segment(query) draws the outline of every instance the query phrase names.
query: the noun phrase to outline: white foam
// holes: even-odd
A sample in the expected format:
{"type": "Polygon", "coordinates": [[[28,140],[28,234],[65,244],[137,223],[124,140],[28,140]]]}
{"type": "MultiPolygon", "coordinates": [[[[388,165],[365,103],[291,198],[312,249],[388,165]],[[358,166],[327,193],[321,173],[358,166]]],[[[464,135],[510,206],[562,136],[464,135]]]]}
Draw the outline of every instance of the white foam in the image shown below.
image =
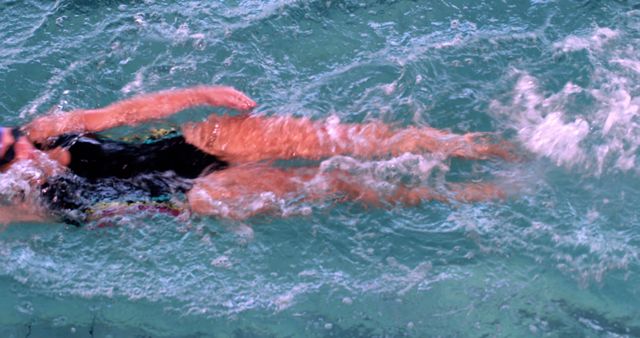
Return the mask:
{"type": "Polygon", "coordinates": [[[545,93],[534,77],[524,72],[516,70],[509,75],[517,78],[510,101],[506,104],[495,101],[491,104],[491,109],[505,119],[508,125],[518,131],[518,137],[529,151],[552,160],[557,164],[569,168],[580,167],[596,176],[611,171],[637,171],[637,153],[640,149],[640,81],[640,60],[633,40],[622,39],[619,31],[602,26],[585,35],[571,35],[554,44],[554,48],[561,53],[586,49],[593,68],[588,85],[583,88],[569,82],[561,91],[551,94],[545,93]],[[576,100],[584,101],[585,97],[593,100],[594,104],[582,107],[579,112],[574,109],[576,100]],[[624,46],[616,48],[624,40],[624,46]]]}
{"type": "Polygon", "coordinates": [[[288,308],[293,305],[293,302],[296,296],[300,294],[305,293],[310,289],[311,285],[303,283],[295,286],[286,292],[282,294],[275,297],[273,301],[273,305],[278,313],[279,312],[288,308]]]}
{"type": "Polygon", "coordinates": [[[546,98],[540,93],[536,79],[525,73],[518,72],[519,78],[515,86],[512,105],[505,106],[496,101],[492,102],[491,106],[493,111],[502,113],[513,122],[518,133],[518,137],[522,143],[529,151],[553,160],[556,164],[570,167],[584,162],[585,152],[580,143],[589,135],[589,123],[581,117],[571,119],[567,118],[562,110],[552,110],[572,95],[581,92],[581,88],[571,83],[567,84],[560,93],[546,98]]]}
{"type": "Polygon", "coordinates": [[[614,58],[610,60],[611,63],[618,64],[637,73],[640,73],[640,61],[636,60],[623,59],[619,58],[614,58]]]}
{"type": "Polygon", "coordinates": [[[144,27],[148,24],[147,23],[144,17],[144,13],[138,13],[134,15],[134,22],[139,26],[144,27]]]}
{"type": "Polygon", "coordinates": [[[187,23],[183,23],[176,29],[175,34],[175,39],[180,42],[182,42],[186,40],[190,37],[191,33],[191,31],[187,23]]]}
{"type": "Polygon", "coordinates": [[[322,162],[320,166],[321,173],[326,173],[335,170],[347,171],[355,176],[362,177],[370,176],[374,179],[396,182],[400,179],[404,178],[408,175],[423,180],[429,178],[433,172],[439,170],[448,171],[448,167],[444,163],[442,158],[438,156],[426,154],[419,154],[405,153],[399,156],[389,159],[372,161],[362,160],[346,156],[335,156],[322,162]]]}
{"type": "Polygon", "coordinates": [[[585,50],[602,49],[602,47],[613,39],[619,36],[619,32],[605,27],[603,28],[598,28],[590,36],[582,36],[570,35],[563,40],[554,44],[554,48],[563,52],[571,52],[581,50],[585,50]]]}
{"type": "Polygon", "coordinates": [[[0,173],[0,201],[7,204],[11,204],[18,200],[36,201],[40,197],[40,193],[39,189],[32,189],[39,182],[43,182],[46,178],[44,169],[51,170],[54,174],[60,169],[59,165],[46,157],[43,153],[38,161],[42,166],[36,166],[34,161],[29,160],[19,161],[13,164],[4,172],[0,173]]]}
{"type": "MultiPolygon", "coordinates": [[[[602,142],[594,148],[598,174],[607,170],[609,165],[620,170],[627,171],[635,169],[636,154],[640,147],[640,124],[638,120],[640,113],[640,98],[633,95],[640,89],[634,81],[620,73],[602,69],[598,75],[602,84],[597,88],[590,90],[591,95],[599,101],[599,108],[593,118],[602,127],[594,130],[602,142]]],[[[628,63],[632,64],[637,61],[628,63]]]]}
{"type": "Polygon", "coordinates": [[[144,77],[143,70],[138,70],[135,74],[134,78],[135,79],[125,85],[121,90],[122,93],[127,94],[131,93],[132,91],[136,91],[141,89],[143,85],[144,77]]]}
{"type": "Polygon", "coordinates": [[[533,152],[547,157],[553,160],[558,164],[571,166],[575,164],[583,162],[585,155],[579,143],[588,135],[589,129],[589,124],[585,121],[581,119],[577,119],[572,122],[564,122],[562,112],[553,112],[544,117],[540,123],[526,126],[520,129],[519,136],[522,142],[527,145],[528,149],[533,152]]]}
{"type": "Polygon", "coordinates": [[[218,256],[220,257],[215,258],[211,261],[211,265],[215,267],[228,269],[232,267],[233,265],[229,257],[225,255],[218,256]]]}

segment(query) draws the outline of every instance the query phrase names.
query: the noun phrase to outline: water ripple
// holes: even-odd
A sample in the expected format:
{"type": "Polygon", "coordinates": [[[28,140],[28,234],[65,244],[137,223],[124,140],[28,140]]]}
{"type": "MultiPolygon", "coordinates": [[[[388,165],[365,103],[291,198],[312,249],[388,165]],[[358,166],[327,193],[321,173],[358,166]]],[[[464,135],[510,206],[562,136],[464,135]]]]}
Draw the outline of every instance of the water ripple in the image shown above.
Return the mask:
{"type": "MultiPolygon", "coordinates": [[[[634,336],[638,331],[637,291],[640,235],[636,207],[640,194],[637,184],[638,122],[638,16],[633,4],[622,1],[534,1],[525,4],[494,1],[375,1],[231,1],[208,3],[197,1],[30,1],[0,3],[0,106],[5,124],[19,124],[44,113],[99,106],[140,93],[204,83],[224,83],[245,90],[260,103],[257,114],[306,116],[356,122],[380,119],[395,125],[430,125],[459,132],[491,131],[518,142],[527,159],[522,163],[468,162],[412,155],[373,161],[344,158],[327,159],[319,164],[326,170],[346,166],[367,184],[385,188],[401,182],[438,186],[447,181],[492,181],[509,190],[508,200],[467,205],[427,202],[415,207],[392,205],[374,208],[354,203],[283,204],[286,218],[258,217],[242,222],[195,218],[186,223],[165,216],[143,215],[119,218],[117,227],[76,229],[57,224],[8,226],[0,234],[0,325],[16,329],[4,335],[67,335],[81,329],[92,334],[180,336],[217,334],[231,336],[296,336],[305,331],[313,336],[425,336],[482,334],[504,336],[552,335],[567,336],[593,335],[634,336]]],[[[28,194],[27,179],[42,174],[28,167],[0,175],[4,200],[28,194]]],[[[201,117],[201,111],[190,111],[166,122],[172,124],[201,117]]]]}

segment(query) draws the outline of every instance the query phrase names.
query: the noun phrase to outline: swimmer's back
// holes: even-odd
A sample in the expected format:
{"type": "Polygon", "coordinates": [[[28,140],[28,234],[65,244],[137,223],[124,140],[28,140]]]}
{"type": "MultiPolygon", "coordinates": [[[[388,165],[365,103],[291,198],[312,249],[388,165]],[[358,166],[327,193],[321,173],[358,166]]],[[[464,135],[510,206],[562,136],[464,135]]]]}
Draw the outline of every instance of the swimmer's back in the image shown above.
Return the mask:
{"type": "Polygon", "coordinates": [[[92,135],[63,135],[53,142],[51,147],[64,147],[71,153],[71,161],[67,167],[76,175],[90,179],[113,177],[120,178],[130,178],[142,174],[170,171],[183,178],[195,178],[206,173],[226,168],[228,164],[215,156],[203,152],[194,146],[187,143],[182,135],[173,135],[161,139],[139,143],[132,143],[114,140],[92,135]]]}
{"type": "Polygon", "coordinates": [[[192,179],[210,172],[226,168],[228,164],[214,156],[203,152],[186,142],[182,136],[176,135],[140,143],[118,141],[91,135],[63,135],[50,144],[48,148],[59,147],[65,148],[71,153],[70,171],[61,175],[50,177],[41,187],[43,205],[54,215],[68,224],[81,225],[95,216],[95,206],[104,203],[117,203],[146,205],[150,203],[170,203],[190,190],[193,184],[192,179]]]}

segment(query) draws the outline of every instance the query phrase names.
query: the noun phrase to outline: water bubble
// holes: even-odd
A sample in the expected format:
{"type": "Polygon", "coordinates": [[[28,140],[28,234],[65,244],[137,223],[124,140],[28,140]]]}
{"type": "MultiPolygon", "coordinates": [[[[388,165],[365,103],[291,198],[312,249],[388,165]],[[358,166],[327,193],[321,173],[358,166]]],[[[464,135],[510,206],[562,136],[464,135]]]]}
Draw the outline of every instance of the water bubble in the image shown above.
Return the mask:
{"type": "Polygon", "coordinates": [[[224,256],[224,255],[216,258],[211,261],[211,265],[216,266],[214,267],[229,268],[233,265],[232,264],[228,256],[224,256]]]}
{"type": "Polygon", "coordinates": [[[141,26],[145,26],[146,24],[145,18],[143,13],[138,13],[134,15],[134,21],[137,25],[141,26]]]}
{"type": "Polygon", "coordinates": [[[68,320],[67,319],[65,316],[59,316],[61,317],[57,317],[52,320],[52,325],[55,327],[60,327],[65,326],[68,320]]]}
{"type": "Polygon", "coordinates": [[[396,90],[397,84],[398,83],[395,82],[385,85],[382,86],[383,91],[386,95],[390,95],[396,90]]]}
{"type": "Polygon", "coordinates": [[[202,51],[203,50],[206,48],[206,44],[204,40],[205,39],[196,39],[193,43],[192,45],[194,49],[202,51]]]}
{"type": "Polygon", "coordinates": [[[233,55],[230,55],[230,56],[224,59],[222,63],[224,66],[228,67],[232,64],[233,60],[233,55]]]}
{"type": "Polygon", "coordinates": [[[25,301],[17,305],[16,309],[20,312],[24,314],[28,314],[29,315],[33,313],[34,309],[33,305],[32,303],[28,301],[25,301]]]}
{"type": "Polygon", "coordinates": [[[183,41],[189,37],[190,31],[189,25],[185,23],[182,23],[178,28],[175,33],[175,34],[177,41],[183,41]]]}

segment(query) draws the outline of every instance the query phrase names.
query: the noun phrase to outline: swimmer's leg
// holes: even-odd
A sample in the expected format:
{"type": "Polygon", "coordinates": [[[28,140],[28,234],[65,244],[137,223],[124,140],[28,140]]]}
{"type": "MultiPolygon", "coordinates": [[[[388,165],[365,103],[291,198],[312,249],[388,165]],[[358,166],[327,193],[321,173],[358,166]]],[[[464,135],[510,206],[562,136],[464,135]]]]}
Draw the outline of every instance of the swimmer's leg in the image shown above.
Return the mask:
{"type": "Polygon", "coordinates": [[[319,159],[337,155],[352,155],[367,158],[401,154],[406,152],[417,153],[427,152],[471,159],[486,159],[492,157],[513,159],[512,146],[506,142],[493,142],[485,134],[473,133],[461,135],[427,127],[412,127],[401,129],[395,129],[383,123],[344,124],[330,121],[312,121],[306,118],[283,117],[243,116],[237,117],[211,115],[205,122],[188,124],[183,127],[183,133],[188,142],[207,152],[223,157],[231,162],[250,162],[268,159],[290,159],[294,158],[319,159]]]}
{"type": "Polygon", "coordinates": [[[449,191],[447,195],[452,199],[461,202],[471,203],[472,202],[479,202],[493,200],[503,200],[507,198],[507,193],[497,185],[489,183],[451,183],[446,185],[449,191]]]}
{"type": "Polygon", "coordinates": [[[334,199],[354,201],[368,205],[381,206],[386,203],[408,205],[415,205],[427,200],[473,202],[505,198],[502,190],[492,184],[450,184],[448,192],[439,192],[426,187],[412,187],[398,186],[386,193],[369,187],[353,176],[341,171],[322,173],[316,168],[281,169],[259,164],[234,167],[216,172],[196,180],[194,187],[186,194],[192,211],[198,214],[237,219],[243,219],[262,213],[280,211],[283,204],[292,199],[315,201],[334,199]]]}

